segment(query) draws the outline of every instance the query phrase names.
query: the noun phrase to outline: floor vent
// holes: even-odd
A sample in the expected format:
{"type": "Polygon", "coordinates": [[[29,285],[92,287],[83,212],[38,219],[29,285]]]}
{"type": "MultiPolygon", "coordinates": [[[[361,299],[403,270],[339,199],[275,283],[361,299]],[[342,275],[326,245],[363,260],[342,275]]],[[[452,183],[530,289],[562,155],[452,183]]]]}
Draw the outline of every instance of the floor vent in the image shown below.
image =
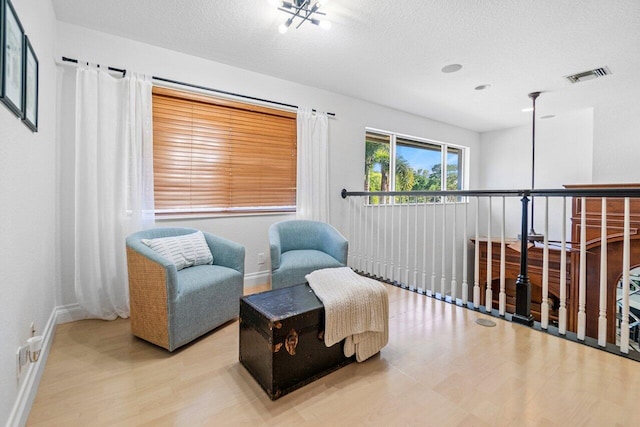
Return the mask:
{"type": "Polygon", "coordinates": [[[485,318],[479,318],[474,322],[477,323],[479,325],[487,327],[492,327],[496,326],[496,323],[493,321],[489,319],[485,318]]]}
{"type": "Polygon", "coordinates": [[[607,66],[598,68],[591,70],[574,74],[573,75],[565,76],[571,83],[576,83],[593,79],[601,77],[612,74],[608,67],[607,66]]]}

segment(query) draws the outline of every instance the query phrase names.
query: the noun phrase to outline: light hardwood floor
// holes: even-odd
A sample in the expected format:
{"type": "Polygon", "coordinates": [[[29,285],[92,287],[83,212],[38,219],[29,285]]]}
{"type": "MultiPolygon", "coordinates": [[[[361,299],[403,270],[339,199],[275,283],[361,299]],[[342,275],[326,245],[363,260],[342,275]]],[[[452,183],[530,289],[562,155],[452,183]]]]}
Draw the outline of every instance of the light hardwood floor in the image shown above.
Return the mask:
{"type": "Polygon", "coordinates": [[[640,398],[640,363],[632,361],[498,319],[495,327],[478,326],[474,321],[483,315],[388,285],[390,304],[390,341],[380,354],[361,364],[354,363],[273,402],[238,362],[238,321],[230,323],[172,354],[130,335],[128,320],[104,321],[86,320],[59,326],[28,422],[29,426],[94,426],[313,425],[529,426],[638,426],[640,398]]]}

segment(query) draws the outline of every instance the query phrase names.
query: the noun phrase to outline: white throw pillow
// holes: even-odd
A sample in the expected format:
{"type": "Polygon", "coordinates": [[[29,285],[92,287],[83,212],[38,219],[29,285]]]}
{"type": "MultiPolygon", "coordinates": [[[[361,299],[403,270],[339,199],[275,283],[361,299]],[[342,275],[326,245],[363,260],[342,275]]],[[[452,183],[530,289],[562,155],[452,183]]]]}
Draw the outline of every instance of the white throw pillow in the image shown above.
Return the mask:
{"type": "Polygon", "coordinates": [[[206,242],[204,235],[200,230],[191,234],[178,236],[152,239],[141,239],[141,242],[172,262],[178,270],[196,265],[213,264],[213,256],[206,242]]]}

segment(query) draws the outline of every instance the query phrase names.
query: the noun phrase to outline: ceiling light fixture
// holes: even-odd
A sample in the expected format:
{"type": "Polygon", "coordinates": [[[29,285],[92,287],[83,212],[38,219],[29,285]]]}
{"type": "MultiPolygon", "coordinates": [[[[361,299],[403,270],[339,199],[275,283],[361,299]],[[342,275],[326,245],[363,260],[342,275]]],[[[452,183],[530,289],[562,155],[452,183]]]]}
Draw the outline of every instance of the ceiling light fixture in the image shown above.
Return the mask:
{"type": "Polygon", "coordinates": [[[309,22],[322,28],[327,29],[331,28],[331,22],[325,19],[319,19],[320,16],[325,16],[327,15],[319,10],[325,2],[317,1],[312,5],[312,0],[295,0],[291,1],[282,1],[270,2],[275,4],[279,10],[288,14],[291,15],[286,21],[279,26],[279,33],[285,34],[297,18],[299,21],[295,27],[297,29],[305,22],[309,22]]]}
{"type": "Polygon", "coordinates": [[[459,71],[462,67],[462,65],[460,64],[450,64],[445,66],[440,70],[444,73],[451,73],[459,71]]]}

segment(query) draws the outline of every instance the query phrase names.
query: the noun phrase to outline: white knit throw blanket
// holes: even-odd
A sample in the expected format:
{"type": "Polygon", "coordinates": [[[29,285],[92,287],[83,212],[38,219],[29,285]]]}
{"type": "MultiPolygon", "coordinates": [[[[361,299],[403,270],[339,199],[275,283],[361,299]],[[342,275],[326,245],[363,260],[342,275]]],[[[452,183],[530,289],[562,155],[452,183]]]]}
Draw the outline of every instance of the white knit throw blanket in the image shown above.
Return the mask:
{"type": "Polygon", "coordinates": [[[306,279],[317,296],[323,303],[325,310],[325,328],[324,337],[325,345],[329,347],[345,338],[344,352],[345,356],[349,357],[356,353],[356,361],[361,362],[378,353],[388,342],[388,296],[386,288],[382,283],[360,276],[347,267],[318,270],[306,275],[306,279]]]}

